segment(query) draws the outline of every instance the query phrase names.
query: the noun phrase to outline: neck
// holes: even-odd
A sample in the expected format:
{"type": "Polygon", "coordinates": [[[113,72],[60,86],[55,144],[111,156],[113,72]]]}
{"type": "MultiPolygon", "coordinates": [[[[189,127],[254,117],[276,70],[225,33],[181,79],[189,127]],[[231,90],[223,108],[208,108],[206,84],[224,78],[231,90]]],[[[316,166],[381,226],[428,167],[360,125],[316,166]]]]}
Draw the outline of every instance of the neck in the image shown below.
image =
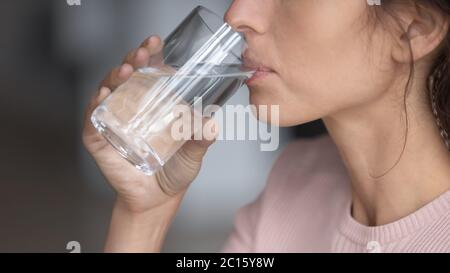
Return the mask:
{"type": "Polygon", "coordinates": [[[390,223],[409,215],[450,189],[450,155],[440,136],[428,99],[424,81],[417,83],[409,92],[406,102],[407,117],[403,101],[404,91],[400,87],[385,91],[379,99],[368,104],[341,111],[323,119],[327,128],[337,147],[351,179],[353,201],[352,212],[354,219],[363,224],[372,226],[390,223]]]}

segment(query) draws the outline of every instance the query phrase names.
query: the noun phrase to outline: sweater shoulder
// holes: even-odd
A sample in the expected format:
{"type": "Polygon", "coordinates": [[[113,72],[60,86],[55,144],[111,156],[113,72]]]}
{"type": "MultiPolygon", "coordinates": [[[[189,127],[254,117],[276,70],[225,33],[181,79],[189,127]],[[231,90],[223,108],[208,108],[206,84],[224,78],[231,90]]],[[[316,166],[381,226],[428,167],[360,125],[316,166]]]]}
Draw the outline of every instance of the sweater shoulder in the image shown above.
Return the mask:
{"type": "Polygon", "coordinates": [[[350,198],[350,189],[345,169],[334,144],[329,136],[321,136],[311,139],[303,139],[294,141],[286,146],[279,155],[271,171],[264,191],[257,203],[257,220],[255,226],[256,233],[253,247],[259,251],[291,251],[295,252],[310,251],[322,251],[330,248],[330,244],[334,233],[334,229],[340,221],[350,198]]]}
{"type": "Polygon", "coordinates": [[[328,198],[322,194],[333,194],[345,193],[349,186],[346,170],[338,151],[332,139],[327,135],[323,135],[315,138],[295,140],[287,145],[281,152],[272,168],[267,181],[266,190],[267,191],[276,195],[282,195],[308,191],[318,191],[323,195],[317,197],[328,198]]]}

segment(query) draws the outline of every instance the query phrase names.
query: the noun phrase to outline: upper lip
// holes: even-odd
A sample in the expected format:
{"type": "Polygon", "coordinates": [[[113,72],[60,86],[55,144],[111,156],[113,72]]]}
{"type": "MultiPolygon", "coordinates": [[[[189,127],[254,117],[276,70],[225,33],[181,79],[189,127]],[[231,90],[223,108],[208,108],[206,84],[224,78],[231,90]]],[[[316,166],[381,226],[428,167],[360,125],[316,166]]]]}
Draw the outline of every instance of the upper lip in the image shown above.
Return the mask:
{"type": "Polygon", "coordinates": [[[263,62],[256,61],[256,59],[249,55],[246,51],[243,55],[244,66],[248,68],[256,71],[265,72],[273,72],[275,71],[268,66],[262,63],[263,62]]]}

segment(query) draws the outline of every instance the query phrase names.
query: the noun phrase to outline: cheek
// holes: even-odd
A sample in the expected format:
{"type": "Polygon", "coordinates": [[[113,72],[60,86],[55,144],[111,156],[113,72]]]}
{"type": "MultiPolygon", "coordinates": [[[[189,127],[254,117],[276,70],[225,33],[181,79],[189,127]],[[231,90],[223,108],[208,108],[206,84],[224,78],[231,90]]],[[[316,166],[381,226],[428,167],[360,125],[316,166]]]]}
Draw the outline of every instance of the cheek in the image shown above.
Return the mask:
{"type": "Polygon", "coordinates": [[[256,105],[279,105],[281,126],[291,126],[301,124],[325,117],[341,110],[361,105],[377,99],[388,89],[395,77],[393,66],[389,61],[389,56],[374,44],[369,52],[365,44],[350,43],[346,45],[342,44],[341,49],[321,47],[316,53],[317,48],[308,52],[298,49],[297,55],[286,56],[284,69],[279,74],[267,81],[261,86],[250,88],[250,103],[256,105]]]}
{"type": "Polygon", "coordinates": [[[330,115],[344,109],[361,105],[377,99],[389,88],[395,78],[394,65],[391,60],[385,41],[374,36],[370,42],[362,33],[343,33],[338,37],[331,39],[316,39],[303,42],[299,41],[295,47],[292,43],[286,43],[283,49],[279,50],[280,54],[279,58],[285,64],[280,72],[284,88],[280,90],[283,94],[283,102],[290,110],[285,112],[297,113],[297,119],[292,117],[286,118],[291,122],[303,123],[330,115]]]}
{"type": "Polygon", "coordinates": [[[392,81],[392,73],[387,73],[378,67],[364,59],[360,59],[354,55],[346,58],[335,57],[333,62],[326,60],[318,61],[306,66],[305,69],[298,69],[297,72],[286,76],[284,94],[282,103],[287,106],[290,112],[297,113],[298,122],[302,123],[328,116],[341,110],[359,106],[378,99],[387,91],[389,86],[392,81]]]}
{"type": "Polygon", "coordinates": [[[362,11],[366,8],[364,1],[331,2],[341,6],[332,6],[329,1],[299,1],[294,3],[302,3],[304,9],[290,9],[290,12],[282,8],[284,16],[279,16],[271,32],[264,40],[267,51],[275,65],[278,75],[269,81],[258,87],[251,88],[250,99],[252,104],[259,105],[268,105],[275,104],[280,106],[280,126],[286,126],[297,125],[325,117],[341,110],[360,105],[379,98],[394,79],[393,67],[387,45],[375,29],[370,41],[367,26],[363,27],[364,22],[357,24],[362,11]],[[309,11],[303,14],[289,15],[293,10],[309,11]],[[336,10],[343,11],[336,14],[336,10]]]}

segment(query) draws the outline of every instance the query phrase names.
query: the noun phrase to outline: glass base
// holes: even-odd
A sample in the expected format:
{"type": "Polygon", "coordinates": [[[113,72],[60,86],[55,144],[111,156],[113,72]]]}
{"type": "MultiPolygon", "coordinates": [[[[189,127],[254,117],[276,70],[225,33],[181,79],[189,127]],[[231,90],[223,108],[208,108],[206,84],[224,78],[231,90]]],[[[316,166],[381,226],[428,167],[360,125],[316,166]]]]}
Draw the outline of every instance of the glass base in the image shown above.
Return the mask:
{"type": "MultiPolygon", "coordinates": [[[[91,117],[91,121],[94,126],[113,147],[118,151],[121,156],[146,175],[151,176],[165,164],[152,149],[141,139],[135,136],[123,133],[118,129],[114,129],[116,126],[110,126],[103,120],[99,118],[107,112],[101,105],[93,114],[91,117]]],[[[111,120],[110,116],[107,120],[111,120]]]]}

